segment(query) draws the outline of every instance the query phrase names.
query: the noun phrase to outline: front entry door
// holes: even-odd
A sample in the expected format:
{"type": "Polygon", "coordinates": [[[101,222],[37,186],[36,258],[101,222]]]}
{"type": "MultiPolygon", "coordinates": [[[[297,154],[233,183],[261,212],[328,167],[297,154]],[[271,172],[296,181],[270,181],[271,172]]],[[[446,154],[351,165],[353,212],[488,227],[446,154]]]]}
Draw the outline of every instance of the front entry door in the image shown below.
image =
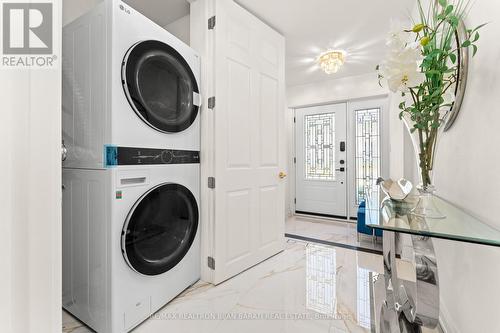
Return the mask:
{"type": "Polygon", "coordinates": [[[347,182],[346,123],[346,103],[296,109],[296,213],[303,213],[345,218],[347,217],[347,207],[346,200],[347,182]]]}

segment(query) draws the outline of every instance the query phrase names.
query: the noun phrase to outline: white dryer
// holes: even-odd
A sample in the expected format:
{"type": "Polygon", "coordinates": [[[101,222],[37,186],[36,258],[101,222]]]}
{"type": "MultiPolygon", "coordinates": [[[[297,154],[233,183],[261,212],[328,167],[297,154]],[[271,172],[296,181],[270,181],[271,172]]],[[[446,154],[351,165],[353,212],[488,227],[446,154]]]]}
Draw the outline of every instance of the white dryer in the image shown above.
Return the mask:
{"type": "MultiPolygon", "coordinates": [[[[73,169],[63,168],[63,307],[97,332],[110,333],[127,332],[143,321],[200,278],[199,171],[199,157],[197,153],[173,151],[151,151],[143,152],[143,158],[152,159],[154,154],[171,164],[140,166],[121,166],[104,170],[73,169]]],[[[129,154],[130,161],[134,160],[134,154],[129,154]]],[[[122,152],[122,162],[126,155],[122,152]]]]}
{"type": "Polygon", "coordinates": [[[105,146],[161,148],[199,151],[200,147],[200,58],[193,49],[150,20],[121,1],[111,0],[102,2],[91,11],[65,26],[63,30],[63,139],[68,150],[67,159],[62,166],[72,168],[105,168],[105,146]]]}

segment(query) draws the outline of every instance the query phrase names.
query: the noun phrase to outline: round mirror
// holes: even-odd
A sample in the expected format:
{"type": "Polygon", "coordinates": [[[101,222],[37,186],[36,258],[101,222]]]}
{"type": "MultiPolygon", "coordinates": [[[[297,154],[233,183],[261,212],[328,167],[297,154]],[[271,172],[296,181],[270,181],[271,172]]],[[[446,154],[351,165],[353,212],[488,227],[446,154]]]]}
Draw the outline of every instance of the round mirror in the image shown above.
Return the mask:
{"type": "Polygon", "coordinates": [[[465,93],[468,73],[469,53],[469,48],[465,47],[460,47],[467,38],[467,30],[464,22],[461,22],[455,34],[457,50],[457,59],[458,69],[456,74],[457,78],[454,89],[455,100],[446,118],[446,121],[444,127],[444,131],[449,130],[453,125],[458,115],[462,105],[465,93]]]}

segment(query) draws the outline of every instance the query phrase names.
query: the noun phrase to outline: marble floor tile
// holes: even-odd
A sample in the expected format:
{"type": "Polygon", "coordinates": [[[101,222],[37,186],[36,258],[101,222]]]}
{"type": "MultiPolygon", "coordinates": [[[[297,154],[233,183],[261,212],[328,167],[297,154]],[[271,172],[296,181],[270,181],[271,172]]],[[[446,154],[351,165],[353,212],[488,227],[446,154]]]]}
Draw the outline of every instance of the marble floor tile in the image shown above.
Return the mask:
{"type": "Polygon", "coordinates": [[[62,312],[62,325],[63,323],[62,332],[65,333],[88,333],[93,332],[91,329],[87,328],[84,324],[80,322],[70,314],[64,310],[62,312]]]}
{"type": "Polygon", "coordinates": [[[286,220],[285,232],[289,234],[342,244],[359,247],[372,250],[382,251],[382,244],[380,236],[375,243],[371,236],[360,234],[360,241],[357,240],[357,235],[356,224],[354,223],[330,219],[301,216],[292,216],[286,220]]]}
{"type": "Polygon", "coordinates": [[[200,282],[157,313],[155,317],[143,323],[134,332],[156,332],[170,328],[179,332],[227,332],[369,332],[370,317],[368,285],[369,272],[374,268],[380,271],[382,267],[381,256],[325,246],[293,241],[289,241],[284,252],[217,286],[210,286],[200,282]],[[204,317],[215,316],[212,320],[169,320],[174,313],[204,317]],[[363,288],[364,299],[358,298],[359,288],[363,288]],[[364,316],[363,326],[359,320],[360,316],[364,316]],[[370,268],[361,268],[365,264],[370,268]]]}
{"type": "MultiPolygon", "coordinates": [[[[174,332],[179,333],[226,333],[245,333],[306,332],[311,333],[372,332],[371,327],[377,323],[375,316],[371,310],[373,299],[369,281],[383,271],[382,256],[348,249],[288,239],[285,250],[277,255],[217,286],[201,282],[195,284],[135,329],[134,333],[174,332]]],[[[85,333],[90,331],[65,312],[63,318],[63,332],[85,333]]]]}

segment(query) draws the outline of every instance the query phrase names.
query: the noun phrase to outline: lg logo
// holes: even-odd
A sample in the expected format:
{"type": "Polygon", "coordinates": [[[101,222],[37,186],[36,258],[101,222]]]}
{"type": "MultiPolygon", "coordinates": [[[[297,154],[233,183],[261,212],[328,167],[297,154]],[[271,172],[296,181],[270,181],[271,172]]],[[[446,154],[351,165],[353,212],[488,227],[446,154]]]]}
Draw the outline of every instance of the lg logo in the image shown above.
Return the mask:
{"type": "Polygon", "coordinates": [[[120,10],[124,11],[125,13],[130,14],[130,10],[126,8],[121,4],[119,6],[120,10]]]}
{"type": "Polygon", "coordinates": [[[53,50],[53,8],[51,3],[3,3],[3,54],[7,55],[34,54],[52,54],[53,50]]]}

